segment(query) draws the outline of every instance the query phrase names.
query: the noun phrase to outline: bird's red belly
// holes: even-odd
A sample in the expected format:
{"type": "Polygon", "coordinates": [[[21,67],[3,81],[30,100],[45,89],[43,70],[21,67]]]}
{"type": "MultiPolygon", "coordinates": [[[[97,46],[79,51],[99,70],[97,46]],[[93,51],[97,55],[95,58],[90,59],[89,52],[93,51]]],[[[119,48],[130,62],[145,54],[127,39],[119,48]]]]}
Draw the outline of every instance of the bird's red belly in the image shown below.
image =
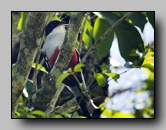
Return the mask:
{"type": "MultiPolygon", "coordinates": [[[[72,57],[67,68],[68,70],[68,68],[72,68],[73,69],[76,64],[78,64],[79,61],[77,55],[76,48],[73,53],[72,57]]],[[[53,55],[49,58],[49,61],[51,66],[52,69],[57,58],[60,51],[59,47],[57,47],[56,50],[55,50],[53,55]]]]}

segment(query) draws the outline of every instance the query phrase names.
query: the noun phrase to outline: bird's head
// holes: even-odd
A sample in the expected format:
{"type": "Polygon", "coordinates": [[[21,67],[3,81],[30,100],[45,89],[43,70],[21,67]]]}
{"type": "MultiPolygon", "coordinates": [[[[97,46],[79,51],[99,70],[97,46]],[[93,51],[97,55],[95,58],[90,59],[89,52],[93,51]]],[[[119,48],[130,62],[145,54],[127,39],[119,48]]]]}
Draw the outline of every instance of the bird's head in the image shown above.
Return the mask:
{"type": "Polygon", "coordinates": [[[64,22],[56,20],[52,20],[54,21],[49,22],[47,26],[46,25],[45,34],[47,37],[55,28],[59,26],[64,25],[64,22]]]}

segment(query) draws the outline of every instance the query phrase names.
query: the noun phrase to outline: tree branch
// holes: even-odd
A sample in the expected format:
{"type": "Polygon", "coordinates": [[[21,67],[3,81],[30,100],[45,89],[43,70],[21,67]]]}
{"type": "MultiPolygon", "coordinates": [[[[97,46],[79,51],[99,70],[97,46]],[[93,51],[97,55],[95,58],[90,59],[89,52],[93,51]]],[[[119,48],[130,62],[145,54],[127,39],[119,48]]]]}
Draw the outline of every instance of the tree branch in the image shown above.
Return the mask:
{"type": "Polygon", "coordinates": [[[51,113],[46,113],[50,116],[48,117],[51,117],[56,114],[56,115],[59,114],[60,114],[61,116],[62,112],[66,111],[64,112],[71,113],[75,111],[75,110],[79,110],[80,108],[78,105],[77,100],[74,98],[72,98],[72,99],[68,101],[62,105],[61,106],[57,106],[51,111],[49,112],[51,113]]]}
{"type": "Polygon", "coordinates": [[[20,44],[20,48],[17,62],[13,73],[12,74],[12,117],[14,116],[18,105],[20,94],[21,96],[24,87],[27,81],[29,73],[30,72],[33,61],[34,61],[37,50],[37,49],[40,45],[42,43],[43,31],[46,25],[48,20],[53,13],[47,12],[30,12],[28,17],[27,20],[26,25],[21,35],[20,44]]]}

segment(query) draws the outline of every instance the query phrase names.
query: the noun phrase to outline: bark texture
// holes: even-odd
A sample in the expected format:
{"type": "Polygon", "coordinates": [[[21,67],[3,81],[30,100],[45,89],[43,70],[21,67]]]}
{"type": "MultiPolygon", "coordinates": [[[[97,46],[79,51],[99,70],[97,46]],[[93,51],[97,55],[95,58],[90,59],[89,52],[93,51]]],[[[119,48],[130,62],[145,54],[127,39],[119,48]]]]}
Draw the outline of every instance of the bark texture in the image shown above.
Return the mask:
{"type": "Polygon", "coordinates": [[[52,15],[54,13],[50,12],[30,12],[27,19],[25,27],[21,35],[20,42],[20,46],[18,58],[15,68],[12,74],[12,117],[14,116],[18,105],[19,98],[22,93],[24,87],[27,81],[29,73],[31,69],[32,64],[35,58],[37,51],[37,49],[43,41],[43,32],[46,25],[49,19],[52,15]]]}

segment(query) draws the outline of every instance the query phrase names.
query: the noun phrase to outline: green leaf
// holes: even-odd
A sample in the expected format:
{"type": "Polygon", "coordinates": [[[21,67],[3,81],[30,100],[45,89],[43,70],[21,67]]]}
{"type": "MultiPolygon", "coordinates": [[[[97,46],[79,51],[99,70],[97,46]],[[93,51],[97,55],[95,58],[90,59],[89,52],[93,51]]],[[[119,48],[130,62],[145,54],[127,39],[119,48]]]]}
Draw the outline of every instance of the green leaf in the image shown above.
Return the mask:
{"type": "Polygon", "coordinates": [[[149,21],[153,27],[154,29],[155,16],[155,12],[147,12],[147,16],[149,21]]]}
{"type": "Polygon", "coordinates": [[[27,114],[26,117],[29,118],[37,118],[37,117],[33,115],[27,114]]]}
{"type": "Polygon", "coordinates": [[[55,20],[61,21],[61,20],[57,15],[52,19],[55,20]]]}
{"type": "MultiPolygon", "coordinates": [[[[132,25],[128,22],[127,21],[123,21],[116,27],[114,31],[115,31],[118,41],[119,48],[121,56],[126,60],[124,61],[132,61],[130,62],[138,61],[140,57],[139,55],[130,55],[133,51],[134,50],[138,50],[140,53],[145,51],[143,41],[137,29],[132,25]]],[[[105,19],[106,20],[112,25],[116,23],[121,17],[113,13],[107,12],[100,12],[101,18],[105,19]]],[[[140,63],[141,66],[143,61],[141,62],[140,63]]]]}
{"type": "Polygon", "coordinates": [[[66,72],[66,73],[61,74],[58,78],[56,82],[56,87],[58,87],[66,77],[68,77],[71,73],[66,72]]]}
{"type": "Polygon", "coordinates": [[[151,71],[154,72],[154,64],[149,63],[147,64],[143,64],[142,67],[147,68],[151,71]]]}
{"type": "Polygon", "coordinates": [[[100,65],[101,69],[105,71],[109,71],[110,70],[107,64],[106,63],[102,63],[104,64],[100,65]]]}
{"type": "Polygon", "coordinates": [[[104,74],[98,73],[94,73],[94,76],[99,86],[100,86],[106,83],[106,81],[103,75],[104,74]]]}
{"type": "Polygon", "coordinates": [[[112,116],[112,111],[107,109],[105,109],[102,113],[102,115],[106,116],[107,118],[111,118],[112,116]]]}
{"type": "Polygon", "coordinates": [[[72,116],[72,118],[78,118],[79,116],[80,115],[76,112],[74,112],[72,116]]]}
{"type": "Polygon", "coordinates": [[[83,116],[79,116],[79,118],[88,118],[84,116],[83,116]]]}
{"type": "Polygon", "coordinates": [[[112,80],[113,78],[116,83],[118,81],[116,80],[120,78],[120,75],[116,73],[110,72],[109,73],[105,73],[107,76],[112,77],[112,80]]]}
{"type": "Polygon", "coordinates": [[[140,68],[143,62],[143,65],[145,63],[145,59],[146,55],[148,52],[148,50],[147,50],[143,52],[141,58],[140,56],[139,60],[135,60],[133,64],[132,62],[132,67],[136,68],[140,68]]]}
{"type": "Polygon", "coordinates": [[[19,105],[23,105],[24,101],[22,95],[19,97],[19,105]]]}
{"type": "Polygon", "coordinates": [[[17,110],[15,114],[17,115],[16,119],[17,118],[21,117],[21,112],[20,114],[17,110]]]}
{"type": "Polygon", "coordinates": [[[21,12],[21,16],[18,23],[17,28],[18,30],[22,30],[24,28],[28,14],[27,12],[21,12]]]}
{"type": "Polygon", "coordinates": [[[143,33],[144,27],[147,22],[145,15],[144,15],[140,12],[135,12],[134,15],[133,15],[129,18],[132,20],[132,24],[140,28],[143,33]]]}
{"type": "Polygon", "coordinates": [[[87,29],[87,32],[83,34],[83,38],[82,38],[84,43],[86,44],[84,44],[86,49],[88,49],[91,43],[91,40],[89,35],[90,35],[88,31],[87,29]]]}
{"type": "Polygon", "coordinates": [[[115,118],[135,118],[135,116],[131,113],[117,112],[112,116],[115,118]]]}
{"type": "Polygon", "coordinates": [[[85,65],[80,63],[81,64],[77,64],[74,68],[74,72],[82,72],[82,67],[86,66],[85,65]]]}
{"type": "Polygon", "coordinates": [[[143,55],[144,61],[141,67],[147,68],[148,69],[152,72],[154,73],[154,52],[153,52],[149,50],[147,50],[143,55]]]}
{"type": "MultiPolygon", "coordinates": [[[[84,29],[83,36],[82,34],[82,39],[85,44],[84,44],[86,49],[88,49],[91,44],[92,44],[92,40],[93,28],[90,21],[90,17],[88,17],[85,24],[84,29]]],[[[83,21],[82,23],[84,23],[83,21]]]]}
{"type": "MultiPolygon", "coordinates": [[[[45,66],[44,68],[41,64],[37,64],[37,69],[44,72],[47,72],[45,68],[45,66]]],[[[35,70],[36,66],[36,63],[33,63],[32,65],[32,69],[33,67],[35,70]]]]}
{"type": "Polygon", "coordinates": [[[53,116],[51,117],[53,118],[64,118],[60,115],[55,115],[53,116]]]}
{"type": "Polygon", "coordinates": [[[61,115],[66,118],[68,118],[69,115],[68,114],[66,111],[62,111],[61,115]]]}
{"type": "Polygon", "coordinates": [[[24,107],[24,110],[27,114],[29,112],[29,108],[28,107],[24,107]]]}
{"type": "MultiPolygon", "coordinates": [[[[94,25],[93,37],[96,43],[100,38],[102,36],[103,36],[104,33],[111,27],[109,23],[105,20],[100,18],[97,18],[94,25]]],[[[102,57],[108,56],[106,55],[108,54],[112,44],[113,38],[113,32],[109,32],[101,43],[97,45],[97,49],[99,53],[101,56],[102,57]]]]}
{"type": "Polygon", "coordinates": [[[47,117],[47,114],[44,112],[40,110],[35,110],[31,112],[30,111],[29,115],[36,115],[44,117],[47,117]]]}
{"type": "MultiPolygon", "coordinates": [[[[135,55],[132,55],[134,50],[136,51],[137,50],[140,52],[144,52],[144,46],[143,41],[139,33],[135,27],[134,27],[130,24],[126,22],[125,23],[121,25],[121,26],[116,29],[116,34],[118,39],[118,43],[121,56],[126,60],[124,61],[129,61],[133,62],[140,59],[140,58],[139,54],[135,53],[135,55]]],[[[140,64],[142,64],[141,62],[140,64]]]]}
{"type": "Polygon", "coordinates": [[[99,106],[100,110],[103,111],[105,110],[105,107],[104,103],[101,103],[99,106]]]}

